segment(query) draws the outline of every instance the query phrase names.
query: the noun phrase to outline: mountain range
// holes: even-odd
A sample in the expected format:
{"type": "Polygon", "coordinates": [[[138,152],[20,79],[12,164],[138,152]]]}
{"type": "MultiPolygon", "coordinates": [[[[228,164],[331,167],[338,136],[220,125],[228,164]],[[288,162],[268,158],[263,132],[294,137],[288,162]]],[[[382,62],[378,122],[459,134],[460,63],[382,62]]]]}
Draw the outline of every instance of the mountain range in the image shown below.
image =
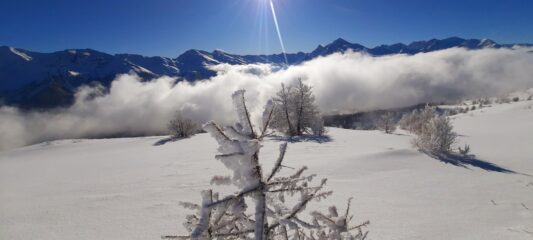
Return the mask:
{"type": "MultiPolygon", "coordinates": [[[[42,53],[6,46],[0,46],[0,105],[11,105],[23,108],[50,108],[69,105],[73,103],[75,90],[83,85],[99,84],[107,88],[117,74],[129,73],[133,72],[146,80],[165,75],[188,81],[208,78],[217,75],[207,66],[225,63],[234,65],[245,64],[268,63],[278,65],[285,65],[285,59],[283,54],[262,55],[237,55],[218,50],[211,52],[200,50],[188,50],[176,58],[160,57],[149,57],[133,54],[109,54],[91,49],[71,49],[49,53],[42,53]]],[[[465,39],[457,37],[442,39],[433,39],[426,41],[416,41],[409,44],[400,43],[369,48],[359,44],[349,42],[340,38],[325,46],[320,45],[313,51],[309,53],[300,52],[287,54],[287,61],[289,65],[296,65],[315,58],[349,50],[366,53],[375,56],[381,56],[393,54],[414,54],[434,51],[457,47],[469,49],[498,48],[510,48],[517,45],[524,46],[533,46],[533,44],[499,44],[489,39],[465,39]]]]}

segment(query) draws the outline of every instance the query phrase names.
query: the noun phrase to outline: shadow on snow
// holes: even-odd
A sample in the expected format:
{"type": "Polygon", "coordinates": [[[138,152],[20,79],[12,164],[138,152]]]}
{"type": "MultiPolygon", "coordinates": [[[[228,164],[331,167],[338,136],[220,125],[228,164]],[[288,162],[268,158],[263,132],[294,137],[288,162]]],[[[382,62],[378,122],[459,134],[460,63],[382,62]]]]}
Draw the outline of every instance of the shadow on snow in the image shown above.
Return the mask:
{"type": "Polygon", "coordinates": [[[515,174],[519,173],[509,169],[502,167],[490,162],[478,159],[477,159],[475,155],[462,155],[455,153],[449,153],[435,154],[425,153],[429,156],[447,164],[451,164],[455,166],[462,167],[468,169],[471,167],[475,167],[491,172],[497,172],[502,173],[515,174]]]}
{"type": "Polygon", "coordinates": [[[187,138],[180,138],[172,136],[168,137],[167,137],[159,140],[152,145],[155,146],[161,146],[166,144],[170,142],[174,142],[185,139],[187,138]]]}
{"type": "Polygon", "coordinates": [[[321,136],[311,135],[291,136],[281,136],[274,135],[272,136],[268,137],[274,141],[280,141],[293,143],[298,142],[311,142],[324,143],[333,141],[333,140],[330,136],[326,135],[321,136]]]}

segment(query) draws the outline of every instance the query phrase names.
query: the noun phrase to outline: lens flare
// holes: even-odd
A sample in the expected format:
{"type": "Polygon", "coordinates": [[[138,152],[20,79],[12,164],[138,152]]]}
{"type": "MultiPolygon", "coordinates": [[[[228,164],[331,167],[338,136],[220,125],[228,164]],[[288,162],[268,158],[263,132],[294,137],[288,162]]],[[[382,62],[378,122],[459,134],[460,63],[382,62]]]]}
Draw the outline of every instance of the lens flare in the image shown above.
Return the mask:
{"type": "Polygon", "coordinates": [[[272,0],[269,0],[270,4],[270,6],[276,29],[281,47],[285,62],[286,66],[288,66],[288,60],[287,58],[285,46],[283,40],[278,22],[278,21],[275,9],[274,4],[272,0]]]}

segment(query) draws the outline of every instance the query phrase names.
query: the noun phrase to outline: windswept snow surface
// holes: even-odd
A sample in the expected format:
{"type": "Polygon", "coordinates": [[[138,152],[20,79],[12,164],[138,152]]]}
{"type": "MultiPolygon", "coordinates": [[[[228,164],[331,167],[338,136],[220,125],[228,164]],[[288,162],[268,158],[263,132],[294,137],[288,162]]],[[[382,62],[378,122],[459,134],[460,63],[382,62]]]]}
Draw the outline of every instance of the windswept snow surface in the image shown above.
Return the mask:
{"type": "MultiPolygon", "coordinates": [[[[444,163],[417,152],[410,145],[411,136],[404,133],[388,135],[378,131],[362,131],[329,128],[332,141],[323,143],[309,141],[289,144],[285,164],[292,166],[306,165],[321,177],[329,177],[328,187],[336,192],[331,198],[309,207],[325,208],[334,203],[343,208],[348,197],[353,196],[354,223],[371,220],[369,239],[466,239],[470,240],[511,239],[533,239],[533,177],[526,174],[533,174],[533,100],[517,103],[497,105],[456,116],[453,121],[462,143],[468,143],[479,161],[467,168],[444,163]],[[487,167],[486,161],[516,173],[503,173],[494,168],[483,169],[477,166],[487,167]]],[[[40,144],[0,153],[0,239],[158,239],[162,235],[185,233],[181,224],[189,211],[178,206],[179,201],[200,202],[200,191],[208,188],[211,175],[228,175],[228,171],[213,157],[216,153],[216,142],[205,133],[188,139],[154,146],[162,137],[90,140],[64,140],[40,144]]],[[[270,139],[260,153],[266,169],[270,169],[277,156],[280,142],[270,139]]]]}

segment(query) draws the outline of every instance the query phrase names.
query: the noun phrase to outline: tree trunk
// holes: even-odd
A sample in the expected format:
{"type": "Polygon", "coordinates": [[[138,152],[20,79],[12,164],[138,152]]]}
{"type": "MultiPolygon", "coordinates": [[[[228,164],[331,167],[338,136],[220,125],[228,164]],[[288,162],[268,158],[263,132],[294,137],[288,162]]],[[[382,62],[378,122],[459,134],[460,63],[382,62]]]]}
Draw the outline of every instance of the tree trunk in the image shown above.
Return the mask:
{"type": "Polygon", "coordinates": [[[266,218],[266,196],[264,192],[264,187],[260,189],[261,190],[257,193],[256,200],[255,219],[256,223],[255,228],[255,239],[258,240],[268,240],[268,222],[266,218]]]}
{"type": "Polygon", "coordinates": [[[254,230],[256,240],[268,240],[268,222],[266,216],[266,193],[267,189],[263,181],[263,177],[262,170],[258,162],[258,151],[252,157],[253,164],[256,166],[255,171],[255,177],[257,177],[259,188],[257,192],[255,197],[256,201],[255,218],[256,223],[255,226],[255,232],[254,230]]]}
{"type": "Polygon", "coordinates": [[[300,94],[299,105],[297,121],[297,135],[302,135],[303,132],[302,128],[303,108],[304,102],[303,104],[304,98],[303,96],[304,94],[302,89],[299,90],[301,91],[300,94]]]}
{"type": "Polygon", "coordinates": [[[293,131],[292,126],[290,119],[289,110],[289,93],[288,89],[286,89],[284,85],[282,85],[283,97],[283,105],[286,119],[288,127],[288,131],[289,135],[293,135],[293,131]]]}

